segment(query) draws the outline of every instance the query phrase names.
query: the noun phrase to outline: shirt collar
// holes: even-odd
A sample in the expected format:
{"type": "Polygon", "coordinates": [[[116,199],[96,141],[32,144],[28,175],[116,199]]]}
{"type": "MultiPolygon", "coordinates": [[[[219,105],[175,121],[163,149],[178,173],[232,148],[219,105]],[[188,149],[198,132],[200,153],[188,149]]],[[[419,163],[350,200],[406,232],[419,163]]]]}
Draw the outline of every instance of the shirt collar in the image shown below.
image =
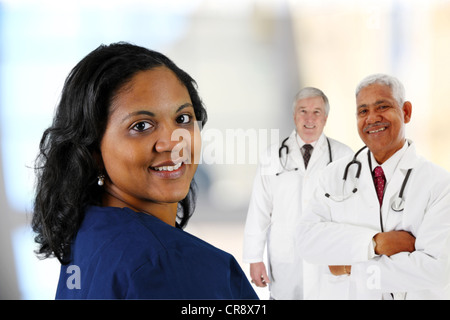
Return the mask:
{"type": "MultiPolygon", "coordinates": [[[[381,165],[382,168],[386,178],[386,181],[390,181],[390,178],[393,176],[394,172],[403,156],[408,148],[409,144],[406,140],[403,146],[400,150],[399,150],[381,165]]],[[[371,160],[373,164],[372,170],[376,168],[374,167],[380,166],[373,155],[374,154],[370,152],[371,160]]]]}
{"type": "MultiPolygon", "coordinates": [[[[298,133],[296,133],[296,140],[298,145],[301,150],[302,148],[306,143],[302,139],[298,133]]],[[[314,148],[315,148],[318,142],[319,141],[323,134],[322,133],[318,140],[315,141],[311,143],[307,143],[309,144],[314,148]]]]}

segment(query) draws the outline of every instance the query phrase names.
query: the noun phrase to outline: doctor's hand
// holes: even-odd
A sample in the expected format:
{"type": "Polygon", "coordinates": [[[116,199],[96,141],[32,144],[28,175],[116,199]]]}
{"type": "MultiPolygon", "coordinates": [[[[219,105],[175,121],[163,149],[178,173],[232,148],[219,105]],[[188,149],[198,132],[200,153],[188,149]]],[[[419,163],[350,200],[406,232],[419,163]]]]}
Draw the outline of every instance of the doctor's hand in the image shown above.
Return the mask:
{"type": "Polygon", "coordinates": [[[415,251],[415,237],[410,233],[406,231],[391,231],[389,232],[384,232],[376,234],[373,238],[376,244],[374,249],[376,254],[390,256],[396,254],[400,252],[411,252],[415,251]]]}
{"type": "Polygon", "coordinates": [[[336,276],[343,275],[350,275],[351,273],[351,266],[349,265],[330,265],[329,267],[330,273],[336,276]]]}
{"type": "Polygon", "coordinates": [[[269,282],[270,284],[270,281],[267,275],[266,268],[264,262],[260,262],[256,263],[251,263],[250,266],[250,274],[252,281],[250,281],[256,285],[256,286],[261,287],[266,287],[269,282]]]}

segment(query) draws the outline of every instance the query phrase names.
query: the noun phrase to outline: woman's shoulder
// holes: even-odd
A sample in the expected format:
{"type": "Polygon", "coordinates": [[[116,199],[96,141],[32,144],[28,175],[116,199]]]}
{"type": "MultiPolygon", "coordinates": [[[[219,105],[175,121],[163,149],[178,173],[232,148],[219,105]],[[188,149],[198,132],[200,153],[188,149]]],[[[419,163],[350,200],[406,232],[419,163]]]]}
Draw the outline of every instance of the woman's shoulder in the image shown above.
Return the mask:
{"type": "Polygon", "coordinates": [[[83,243],[83,246],[99,248],[103,248],[105,250],[96,250],[102,255],[114,255],[121,251],[121,256],[125,255],[130,256],[141,256],[146,259],[152,259],[163,252],[170,253],[178,251],[183,252],[187,250],[213,252],[220,255],[227,256],[228,254],[195,236],[175,227],[169,225],[159,219],[147,214],[134,211],[128,208],[104,207],[89,207],[86,213],[85,219],[77,237],[77,244],[83,243]]]}
{"type": "Polygon", "coordinates": [[[122,244],[124,246],[136,246],[142,242],[142,246],[137,247],[143,250],[149,248],[159,248],[164,247],[165,242],[173,237],[178,233],[178,229],[167,224],[155,217],[141,212],[136,212],[128,208],[91,206],[86,210],[86,214],[76,239],[83,238],[82,240],[89,242],[104,242],[113,243],[116,245],[122,244]]]}
{"type": "Polygon", "coordinates": [[[86,216],[75,242],[73,263],[80,267],[81,273],[81,289],[74,296],[73,290],[66,290],[65,285],[70,275],[63,270],[61,274],[59,294],[60,298],[86,298],[109,297],[146,298],[165,297],[169,298],[192,297],[228,297],[229,290],[239,291],[235,296],[240,296],[240,285],[236,289],[230,281],[230,276],[241,284],[246,278],[233,256],[182,230],[171,226],[154,217],[125,208],[113,208],[91,207],[86,212],[86,216]],[[210,288],[213,281],[217,282],[214,288],[210,288]],[[110,283],[106,288],[104,283],[110,283]]]}

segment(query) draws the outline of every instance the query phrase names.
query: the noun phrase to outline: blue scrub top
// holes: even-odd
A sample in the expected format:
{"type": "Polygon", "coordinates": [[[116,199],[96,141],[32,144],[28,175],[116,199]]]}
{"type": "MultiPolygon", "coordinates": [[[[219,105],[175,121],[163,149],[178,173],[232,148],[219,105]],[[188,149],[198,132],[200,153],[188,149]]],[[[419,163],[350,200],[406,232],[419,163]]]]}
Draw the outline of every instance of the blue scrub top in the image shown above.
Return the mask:
{"type": "Polygon", "coordinates": [[[72,246],[72,258],[70,264],[62,266],[56,295],[56,299],[258,299],[246,276],[233,256],[199,239],[180,229],[171,226],[150,215],[136,212],[128,208],[104,207],[88,207],[85,217],[72,246]]]}

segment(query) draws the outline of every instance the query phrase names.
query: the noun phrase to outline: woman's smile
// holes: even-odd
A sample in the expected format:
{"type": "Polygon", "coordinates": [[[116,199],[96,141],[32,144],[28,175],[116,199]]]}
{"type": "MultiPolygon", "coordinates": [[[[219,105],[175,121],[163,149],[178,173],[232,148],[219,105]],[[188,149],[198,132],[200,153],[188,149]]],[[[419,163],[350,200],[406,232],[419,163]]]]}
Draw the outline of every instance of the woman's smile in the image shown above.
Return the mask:
{"type": "Polygon", "coordinates": [[[152,167],[149,168],[156,171],[171,171],[178,170],[181,166],[183,163],[181,162],[177,164],[168,164],[160,165],[152,167]]]}
{"type": "Polygon", "coordinates": [[[150,173],[161,179],[177,179],[181,177],[186,171],[186,165],[182,162],[179,163],[175,165],[174,166],[173,162],[169,162],[165,164],[153,167],[149,167],[149,169],[150,173]]]}

